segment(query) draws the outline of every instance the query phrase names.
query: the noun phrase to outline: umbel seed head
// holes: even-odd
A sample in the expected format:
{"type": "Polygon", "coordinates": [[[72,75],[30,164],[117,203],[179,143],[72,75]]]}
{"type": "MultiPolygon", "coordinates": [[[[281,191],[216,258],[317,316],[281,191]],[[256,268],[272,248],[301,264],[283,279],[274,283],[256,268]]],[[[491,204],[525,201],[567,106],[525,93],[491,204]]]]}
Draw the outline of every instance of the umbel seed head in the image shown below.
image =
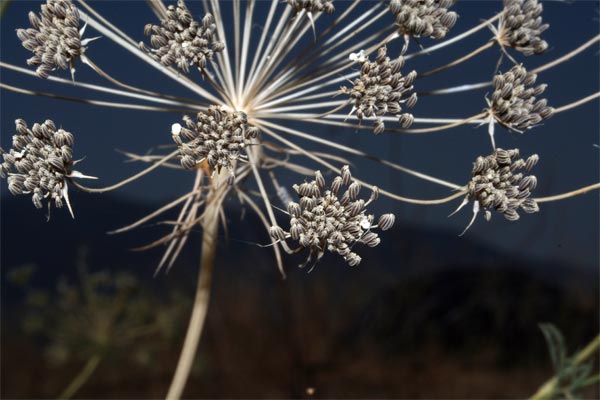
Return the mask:
{"type": "Polygon", "coordinates": [[[544,91],[547,85],[543,84],[534,87],[537,78],[536,74],[529,72],[521,65],[516,65],[509,71],[503,74],[497,74],[493,80],[494,91],[493,92],[489,110],[497,121],[506,128],[518,131],[529,129],[538,124],[543,120],[552,116],[554,109],[548,106],[546,99],[537,99],[544,91]]]}
{"type": "Polygon", "coordinates": [[[315,263],[321,258],[326,250],[341,255],[350,266],[358,265],[361,261],[361,257],[353,251],[353,246],[358,243],[364,244],[370,247],[375,247],[380,243],[380,239],[374,229],[388,230],[393,226],[395,218],[393,214],[384,214],[379,219],[377,225],[373,224],[375,216],[366,214],[366,207],[377,198],[378,189],[373,186],[370,198],[366,201],[359,197],[361,184],[353,180],[348,166],[344,166],[341,171],[341,175],[334,178],[329,188],[320,171],[315,171],[315,180],[292,186],[299,197],[299,202],[290,202],[287,207],[287,211],[290,218],[290,230],[286,233],[281,227],[275,226],[270,228],[270,236],[276,240],[284,240],[290,238],[299,244],[298,250],[309,248],[310,252],[304,267],[316,256],[315,263]]]}
{"type": "Polygon", "coordinates": [[[492,154],[485,157],[478,157],[473,165],[472,178],[467,187],[468,199],[476,201],[485,211],[487,221],[492,217],[489,210],[493,209],[502,214],[511,222],[519,219],[518,209],[520,209],[527,213],[539,212],[539,208],[536,201],[529,196],[537,185],[537,178],[532,175],[524,175],[523,172],[529,172],[540,158],[535,154],[524,160],[520,157],[518,149],[508,150],[497,148],[492,154]]]}
{"type": "Polygon", "coordinates": [[[454,4],[454,0],[390,0],[390,10],[396,19],[399,34],[417,37],[429,37],[433,39],[442,39],[457,21],[458,15],[454,12],[447,10],[454,4]]]}
{"type": "Polygon", "coordinates": [[[404,65],[404,58],[401,56],[394,60],[389,60],[386,47],[382,47],[378,51],[374,61],[369,61],[362,51],[358,54],[351,54],[350,59],[357,61],[360,65],[360,76],[354,80],[353,88],[341,87],[340,93],[349,95],[353,103],[353,111],[361,122],[363,118],[375,119],[374,128],[374,134],[381,134],[385,128],[383,121],[380,117],[389,114],[397,117],[402,128],[409,128],[414,119],[411,113],[403,113],[403,107],[411,108],[418,102],[416,93],[409,94],[413,89],[413,83],[417,75],[414,70],[404,76],[401,71],[404,65]]]}
{"type": "Polygon", "coordinates": [[[541,15],[543,10],[543,5],[536,0],[504,0],[504,13],[500,20],[499,29],[499,40],[501,45],[511,47],[527,56],[535,54],[542,54],[548,47],[548,43],[539,37],[549,26],[549,24],[543,24],[541,15]]]}
{"type": "Polygon", "coordinates": [[[82,55],[85,49],[80,36],[80,17],[77,9],[70,0],[47,0],[46,4],[42,4],[39,16],[30,10],[29,17],[31,28],[25,29],[17,29],[16,33],[25,48],[33,52],[34,56],[27,60],[27,64],[31,66],[38,66],[36,70],[37,75],[44,79],[48,77],[49,73],[57,69],[72,69],[74,65],[74,60],[82,55]]]}
{"type": "Polygon", "coordinates": [[[16,132],[12,139],[12,147],[8,153],[2,153],[3,161],[0,165],[0,177],[7,178],[9,191],[14,195],[31,194],[34,206],[41,209],[43,200],[54,201],[55,206],[61,208],[66,201],[68,206],[67,178],[73,173],[72,167],[75,163],[72,158],[73,134],[62,129],[57,129],[52,120],[47,120],[41,124],[35,123],[30,130],[23,119],[15,120],[16,132]]]}
{"type": "Polygon", "coordinates": [[[155,60],[167,67],[175,65],[185,73],[189,73],[189,66],[195,66],[201,69],[205,69],[208,61],[212,60],[214,54],[223,51],[225,44],[217,39],[215,19],[211,14],[207,13],[202,20],[200,24],[196,22],[182,0],[178,0],[177,6],[170,5],[167,9],[167,18],[161,21],[161,26],[147,24],[144,29],[145,35],[150,36],[150,41],[153,48],[149,50],[142,41],[138,46],[155,60]]]}
{"type": "Polygon", "coordinates": [[[294,8],[298,12],[305,10],[310,13],[324,12],[328,14],[332,14],[335,10],[333,4],[333,0],[286,0],[288,4],[294,8]]]}
{"type": "Polygon", "coordinates": [[[184,116],[185,127],[175,123],[172,128],[172,136],[180,151],[180,159],[182,167],[186,169],[195,169],[200,162],[206,160],[212,171],[219,172],[223,167],[229,170],[228,184],[233,184],[235,180],[234,163],[238,161],[247,161],[246,149],[258,135],[258,128],[248,125],[246,114],[240,111],[229,111],[220,106],[210,106],[207,111],[198,113],[195,123],[189,116],[184,116]]]}

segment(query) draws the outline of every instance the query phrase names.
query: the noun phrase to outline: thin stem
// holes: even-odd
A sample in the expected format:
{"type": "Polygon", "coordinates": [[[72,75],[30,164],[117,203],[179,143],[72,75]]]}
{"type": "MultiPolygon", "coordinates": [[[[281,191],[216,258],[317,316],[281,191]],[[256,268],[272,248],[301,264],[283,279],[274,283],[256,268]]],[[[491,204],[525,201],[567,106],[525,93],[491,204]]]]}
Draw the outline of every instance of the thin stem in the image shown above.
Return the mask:
{"type": "Polygon", "coordinates": [[[486,50],[495,45],[495,42],[491,41],[464,56],[453,61],[447,64],[431,70],[418,74],[417,78],[421,78],[435,74],[443,71],[459,64],[469,59],[486,50]]]}
{"type": "Polygon", "coordinates": [[[145,175],[165,163],[173,157],[178,154],[179,150],[175,150],[158,161],[151,166],[132,176],[120,182],[110,186],[103,188],[89,188],[81,185],[71,180],[71,182],[74,186],[80,190],[91,193],[102,193],[114,190],[123,186],[145,175]]]}
{"type": "Polygon", "coordinates": [[[597,42],[600,41],[600,35],[598,35],[588,41],[574,50],[559,58],[553,61],[543,65],[530,72],[537,73],[544,71],[562,63],[562,62],[567,61],[597,42]]]}
{"type": "MultiPolygon", "coordinates": [[[[166,398],[170,400],[180,399],[188,379],[195,356],[206,318],[209,303],[213,269],[216,251],[218,230],[218,223],[219,209],[222,203],[210,200],[207,204],[207,211],[202,222],[203,231],[202,238],[202,249],[200,267],[195,298],[190,321],[177,367],[166,398]]],[[[215,200],[219,193],[213,189],[209,197],[215,200]]]]}
{"type": "Polygon", "coordinates": [[[175,109],[162,107],[158,107],[139,104],[121,103],[88,99],[58,95],[15,87],[0,82],[0,88],[23,94],[35,96],[44,97],[74,102],[91,105],[124,109],[140,110],[147,111],[168,112],[181,114],[184,113],[192,113],[197,112],[197,110],[185,109],[175,109]]]}
{"type": "MultiPolygon", "coordinates": [[[[273,138],[298,151],[303,155],[311,159],[337,173],[341,173],[341,170],[330,163],[310,152],[303,149],[294,143],[287,140],[273,131],[263,126],[260,128],[273,138]]],[[[463,187],[461,190],[451,196],[441,199],[425,200],[409,198],[397,195],[391,192],[381,189],[380,190],[380,194],[384,195],[392,199],[409,203],[423,205],[433,205],[446,203],[464,195],[466,192],[463,187]]],[[[362,184],[369,189],[373,189],[373,185],[361,180],[355,178],[356,181],[362,184]]],[[[261,126],[258,123],[257,126],[261,126]]]]}
{"type": "Polygon", "coordinates": [[[545,197],[537,198],[533,199],[539,203],[561,200],[572,197],[587,193],[588,192],[594,190],[600,190],[600,183],[596,183],[582,188],[565,193],[557,195],[545,197]]]}
{"type": "MultiPolygon", "coordinates": [[[[206,109],[209,104],[205,102],[201,102],[196,100],[169,95],[151,96],[116,89],[103,86],[86,83],[79,81],[73,81],[53,76],[49,76],[46,80],[61,83],[105,93],[108,93],[120,96],[129,97],[162,104],[182,106],[190,107],[192,105],[198,105],[198,109],[206,109]]],[[[0,61],[0,68],[4,68],[31,76],[37,77],[37,74],[33,71],[7,63],[0,61]]]]}
{"type": "Polygon", "coordinates": [[[64,399],[66,400],[72,398],[77,392],[89,379],[93,373],[96,369],[102,358],[100,354],[94,354],[86,363],[81,371],[77,375],[73,380],[67,387],[58,397],[60,399],[64,399]]]}
{"type": "MultiPolygon", "coordinates": [[[[600,347],[600,333],[583,349],[573,357],[572,366],[577,366],[585,361],[589,358],[597,354],[597,352],[600,347]]],[[[559,380],[557,376],[555,376],[542,385],[534,395],[529,398],[529,400],[539,400],[555,398],[555,392],[558,388],[559,380]]]]}
{"type": "Polygon", "coordinates": [[[600,92],[597,92],[593,94],[581,99],[571,103],[565,105],[555,109],[554,114],[569,110],[583,104],[600,97],[600,92]]]}

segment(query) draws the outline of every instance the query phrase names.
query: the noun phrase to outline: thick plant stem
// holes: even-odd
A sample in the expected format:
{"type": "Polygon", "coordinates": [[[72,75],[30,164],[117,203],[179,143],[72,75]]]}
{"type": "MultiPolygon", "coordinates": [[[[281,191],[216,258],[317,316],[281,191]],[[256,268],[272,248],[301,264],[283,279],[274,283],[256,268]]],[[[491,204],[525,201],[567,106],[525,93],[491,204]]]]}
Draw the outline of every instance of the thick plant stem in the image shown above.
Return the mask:
{"type": "MultiPolygon", "coordinates": [[[[529,400],[541,400],[555,398],[555,392],[558,388],[559,381],[557,377],[553,377],[542,385],[534,395],[529,400]]],[[[573,365],[578,365],[582,363],[592,356],[597,355],[598,350],[600,347],[600,335],[598,335],[583,349],[578,353],[577,353],[573,359],[573,365]]]]}
{"type": "Polygon", "coordinates": [[[213,190],[211,194],[212,199],[208,198],[208,203],[204,219],[202,224],[203,228],[200,270],[198,276],[197,288],[191,317],[182,350],[175,373],[166,398],[169,400],[180,399],[186,384],[196,353],[198,345],[203,329],[207,313],[209,301],[216,248],[217,241],[219,206],[217,191],[213,190]]]}
{"type": "Polygon", "coordinates": [[[60,399],[68,399],[72,398],[91,376],[96,369],[101,360],[101,356],[97,354],[88,360],[83,368],[75,378],[69,385],[58,397],[60,399]]]}

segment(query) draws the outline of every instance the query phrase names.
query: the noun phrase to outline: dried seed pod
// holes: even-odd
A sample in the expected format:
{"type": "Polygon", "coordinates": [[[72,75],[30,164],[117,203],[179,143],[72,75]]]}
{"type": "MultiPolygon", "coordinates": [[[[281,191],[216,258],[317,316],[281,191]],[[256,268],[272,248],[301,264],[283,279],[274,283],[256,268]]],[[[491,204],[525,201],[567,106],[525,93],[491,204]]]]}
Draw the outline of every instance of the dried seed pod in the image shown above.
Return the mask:
{"type": "Polygon", "coordinates": [[[161,21],[161,26],[147,24],[144,29],[144,34],[150,37],[151,50],[147,48],[143,42],[138,43],[140,48],[156,61],[167,67],[174,65],[187,74],[191,65],[201,69],[206,68],[207,62],[212,60],[214,54],[223,51],[225,43],[218,41],[214,17],[210,14],[206,14],[202,20],[202,24],[197,23],[183,1],[178,0],[177,5],[170,5],[167,9],[167,18],[161,21]]]}
{"type": "Polygon", "coordinates": [[[390,10],[396,19],[400,34],[418,37],[430,37],[433,39],[442,39],[455,24],[458,16],[455,12],[447,10],[454,4],[454,0],[390,0],[390,10]]]}
{"type": "Polygon", "coordinates": [[[43,199],[53,200],[57,208],[66,203],[72,215],[67,188],[67,179],[72,177],[86,177],[72,170],[73,165],[72,156],[73,134],[62,129],[56,130],[56,126],[53,121],[48,119],[41,124],[36,123],[30,130],[23,119],[15,120],[16,132],[13,138],[13,147],[5,154],[2,150],[4,162],[0,164],[0,177],[7,177],[9,191],[14,195],[31,194],[33,203],[37,208],[41,208],[43,199]]]}
{"type": "Polygon", "coordinates": [[[550,25],[542,23],[541,15],[543,10],[543,5],[536,0],[504,0],[504,13],[499,23],[497,41],[504,46],[511,47],[527,56],[535,54],[541,54],[547,50],[548,46],[547,42],[541,39],[540,36],[550,25]]]}
{"type": "Polygon", "coordinates": [[[535,84],[535,79],[534,74],[528,73],[522,65],[516,65],[508,72],[504,74],[499,74],[495,77],[503,76],[502,80],[494,78],[496,82],[503,83],[495,86],[490,105],[489,111],[498,122],[506,128],[518,131],[528,129],[530,129],[544,119],[549,118],[553,113],[553,109],[547,105],[547,99],[541,99],[537,100],[535,96],[542,93],[547,85],[540,85],[532,90],[529,89],[535,84]]]}
{"type": "Polygon", "coordinates": [[[81,40],[79,30],[79,12],[71,0],[48,0],[41,7],[40,15],[38,16],[33,12],[29,12],[29,21],[32,27],[28,29],[17,29],[16,33],[25,48],[33,52],[34,56],[27,60],[27,65],[38,66],[36,72],[40,78],[46,79],[50,73],[58,68],[63,69],[71,69],[71,73],[74,73],[74,60],[83,55],[86,49],[81,40]]]}
{"type": "Polygon", "coordinates": [[[471,180],[467,186],[467,195],[459,209],[469,201],[473,201],[475,215],[482,207],[485,211],[485,217],[488,222],[491,218],[491,209],[503,214],[507,220],[512,221],[519,219],[518,208],[528,213],[538,212],[539,208],[534,199],[530,198],[531,192],[537,185],[537,178],[532,175],[525,176],[518,171],[522,169],[529,171],[527,167],[528,161],[533,166],[537,161],[537,155],[530,156],[526,162],[519,157],[519,149],[507,150],[497,148],[493,153],[485,157],[478,157],[473,165],[472,176],[471,180]]]}
{"type": "Polygon", "coordinates": [[[403,112],[402,107],[411,108],[417,103],[417,93],[409,94],[413,89],[413,82],[416,77],[415,70],[405,76],[400,72],[405,60],[401,57],[393,61],[388,57],[386,47],[381,47],[378,51],[374,61],[370,62],[368,57],[361,53],[351,55],[351,59],[356,61],[361,65],[361,75],[353,81],[353,88],[341,87],[340,93],[349,95],[354,107],[357,118],[361,120],[365,118],[374,119],[374,132],[377,136],[385,131],[385,125],[381,117],[390,114],[399,118],[401,125],[405,128],[409,127],[413,120],[412,115],[403,112]]]}
{"type": "Polygon", "coordinates": [[[241,112],[231,112],[220,106],[210,106],[207,111],[198,113],[196,122],[186,115],[183,119],[188,128],[183,128],[177,123],[172,125],[172,136],[180,151],[180,161],[183,168],[188,169],[195,169],[200,162],[206,160],[212,171],[219,172],[223,166],[229,171],[228,184],[235,184],[234,162],[239,161],[247,161],[247,156],[244,149],[251,144],[256,134],[255,128],[247,125],[247,117],[241,112]]]}
{"type": "MultiPolygon", "coordinates": [[[[330,188],[326,188],[324,180],[319,184],[323,176],[318,170],[315,174],[315,180],[294,186],[299,197],[299,203],[288,203],[288,212],[290,216],[290,227],[289,236],[293,240],[298,242],[300,248],[307,248],[311,249],[307,264],[316,253],[317,261],[321,258],[325,250],[336,253],[343,257],[349,265],[356,265],[360,262],[361,258],[350,250],[355,243],[362,243],[372,247],[381,243],[378,235],[372,231],[372,222],[375,217],[366,214],[365,206],[376,198],[377,188],[373,188],[369,203],[362,199],[357,199],[360,189],[360,184],[352,179],[348,166],[343,166],[340,176],[335,177],[330,188]],[[346,188],[343,197],[338,199],[338,193],[342,188],[346,188]],[[307,189],[311,187],[321,189],[317,192],[307,189]]],[[[379,220],[378,228],[385,230],[390,228],[394,222],[394,214],[384,214],[379,220]]],[[[271,237],[276,238],[288,237],[286,233],[279,230],[278,225],[270,228],[271,237]]]]}

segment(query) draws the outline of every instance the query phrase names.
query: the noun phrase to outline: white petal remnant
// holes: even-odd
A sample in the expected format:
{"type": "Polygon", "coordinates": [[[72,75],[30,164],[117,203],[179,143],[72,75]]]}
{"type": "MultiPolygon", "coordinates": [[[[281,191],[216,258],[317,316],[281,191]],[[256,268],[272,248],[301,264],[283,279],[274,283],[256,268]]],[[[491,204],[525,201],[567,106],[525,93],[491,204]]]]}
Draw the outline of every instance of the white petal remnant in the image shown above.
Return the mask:
{"type": "Polygon", "coordinates": [[[548,47],[548,43],[539,37],[549,26],[549,24],[543,24],[541,15],[543,10],[543,5],[536,0],[504,0],[504,13],[499,22],[497,40],[502,46],[512,47],[527,56],[535,54],[541,54],[545,52],[548,47]]]}
{"type": "MultiPolygon", "coordinates": [[[[361,257],[351,250],[356,243],[361,243],[371,247],[377,246],[380,242],[378,235],[371,230],[378,228],[385,230],[391,228],[394,222],[394,214],[385,214],[380,217],[378,225],[373,224],[374,216],[366,214],[366,208],[377,196],[373,194],[368,201],[359,198],[360,184],[352,179],[348,166],[343,166],[342,174],[333,180],[330,188],[326,188],[326,182],[320,171],[316,171],[315,180],[292,186],[299,197],[299,202],[290,202],[286,208],[290,217],[290,232],[285,232],[282,228],[274,226],[269,230],[273,239],[282,240],[289,238],[299,243],[298,251],[307,248],[311,251],[304,265],[310,263],[316,253],[316,262],[321,258],[326,250],[341,255],[350,266],[358,265],[361,261],[361,257]],[[339,193],[342,188],[346,188],[344,194],[339,193]]],[[[377,193],[377,188],[373,187],[373,193],[377,193]]]]}
{"type": "Polygon", "coordinates": [[[225,44],[217,39],[215,19],[211,14],[207,13],[200,24],[196,22],[182,0],[178,0],[177,6],[170,5],[167,9],[167,19],[161,20],[161,26],[148,24],[144,28],[145,35],[150,36],[150,41],[153,48],[149,50],[143,42],[139,43],[140,48],[145,51],[154,59],[167,67],[175,65],[181,70],[188,74],[190,66],[195,66],[201,69],[205,69],[208,61],[212,61],[214,53],[222,52],[225,44]]]}
{"type": "Polygon", "coordinates": [[[537,75],[528,71],[521,65],[516,65],[510,71],[503,74],[498,74],[494,77],[493,82],[494,90],[490,104],[489,112],[502,126],[519,132],[526,129],[530,129],[552,115],[555,110],[551,107],[547,106],[547,99],[541,99],[537,100],[536,98],[543,93],[547,85],[543,84],[533,87],[537,79],[537,75]]]}
{"type": "Polygon", "coordinates": [[[403,113],[403,106],[410,109],[418,102],[416,93],[409,94],[412,90],[417,73],[412,71],[404,77],[401,71],[404,65],[403,56],[391,61],[388,56],[386,46],[378,50],[375,61],[370,62],[367,56],[362,52],[350,54],[350,59],[355,60],[360,64],[361,68],[360,76],[354,80],[353,88],[341,87],[340,93],[349,95],[354,102],[353,109],[361,122],[363,118],[375,119],[374,128],[374,134],[381,134],[385,128],[383,120],[379,117],[390,114],[398,117],[400,125],[404,128],[408,128],[412,123],[414,119],[411,113],[403,113]]]}
{"type": "Polygon", "coordinates": [[[72,158],[72,148],[74,141],[73,134],[62,129],[57,130],[52,120],[47,120],[41,124],[35,123],[31,129],[27,128],[27,123],[22,119],[17,119],[15,123],[17,132],[12,139],[12,147],[8,153],[3,153],[3,162],[0,166],[0,177],[7,178],[9,190],[13,195],[31,194],[34,205],[38,208],[42,208],[42,200],[53,200],[56,207],[61,208],[65,202],[69,210],[73,214],[69,201],[67,183],[68,179],[82,175],[71,169],[76,162],[72,158]]]}
{"type": "Polygon", "coordinates": [[[196,123],[189,116],[184,116],[185,128],[177,123],[172,125],[172,138],[179,148],[181,165],[186,169],[195,169],[198,164],[206,160],[212,171],[219,172],[222,166],[229,170],[229,183],[233,184],[235,179],[234,170],[234,163],[239,160],[246,161],[247,157],[245,150],[258,135],[258,128],[248,125],[246,114],[240,111],[232,112],[227,110],[220,106],[210,106],[206,113],[202,112],[198,113],[196,123]]]}
{"type": "Polygon", "coordinates": [[[41,78],[47,78],[50,72],[58,68],[74,70],[74,60],[82,55],[86,49],[81,40],[80,19],[79,12],[70,0],[47,0],[46,4],[42,4],[39,16],[32,11],[29,14],[29,20],[32,27],[27,29],[17,29],[16,33],[25,48],[33,52],[34,56],[27,60],[27,65],[38,66],[36,72],[41,78]]]}
{"type": "Polygon", "coordinates": [[[505,150],[498,148],[492,154],[485,157],[478,157],[473,164],[472,178],[467,187],[467,195],[457,211],[470,201],[474,201],[474,214],[473,219],[469,225],[470,226],[474,220],[476,213],[481,209],[485,210],[485,218],[488,222],[491,218],[491,208],[502,214],[508,221],[515,221],[519,219],[518,209],[522,209],[526,213],[534,213],[539,211],[538,205],[534,199],[530,198],[531,193],[537,185],[537,178],[532,175],[525,176],[519,171],[523,169],[528,173],[535,165],[539,158],[535,153],[526,160],[520,159],[519,149],[505,150]]]}
{"type": "Polygon", "coordinates": [[[454,4],[454,0],[391,0],[390,5],[390,10],[395,17],[399,30],[399,34],[417,37],[430,37],[433,39],[442,39],[457,21],[458,15],[454,12],[447,10],[454,4]]]}

